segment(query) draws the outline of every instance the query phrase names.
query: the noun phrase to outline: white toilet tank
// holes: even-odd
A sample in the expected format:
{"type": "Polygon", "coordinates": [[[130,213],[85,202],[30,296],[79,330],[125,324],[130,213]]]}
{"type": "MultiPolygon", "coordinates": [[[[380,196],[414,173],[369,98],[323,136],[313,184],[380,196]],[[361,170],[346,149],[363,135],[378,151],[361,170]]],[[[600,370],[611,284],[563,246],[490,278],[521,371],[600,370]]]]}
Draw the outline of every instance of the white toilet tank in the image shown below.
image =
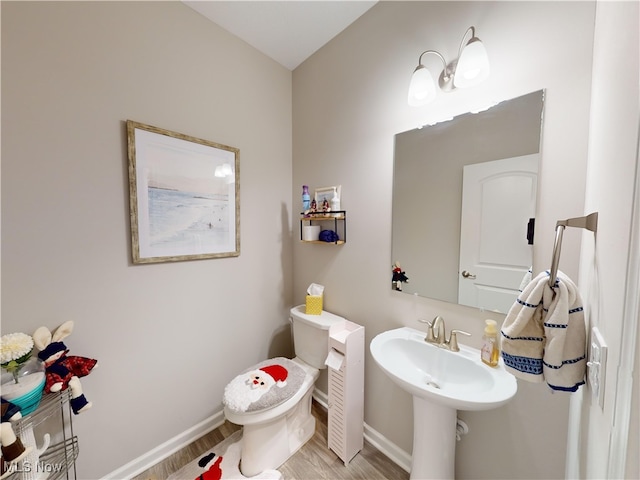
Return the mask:
{"type": "Polygon", "coordinates": [[[344,323],[345,319],[339,316],[324,311],[319,315],[308,315],[304,313],[306,308],[304,304],[291,308],[291,316],[293,327],[293,332],[295,355],[306,363],[317,369],[324,369],[329,347],[329,338],[330,328],[335,325],[339,325],[344,323]]]}

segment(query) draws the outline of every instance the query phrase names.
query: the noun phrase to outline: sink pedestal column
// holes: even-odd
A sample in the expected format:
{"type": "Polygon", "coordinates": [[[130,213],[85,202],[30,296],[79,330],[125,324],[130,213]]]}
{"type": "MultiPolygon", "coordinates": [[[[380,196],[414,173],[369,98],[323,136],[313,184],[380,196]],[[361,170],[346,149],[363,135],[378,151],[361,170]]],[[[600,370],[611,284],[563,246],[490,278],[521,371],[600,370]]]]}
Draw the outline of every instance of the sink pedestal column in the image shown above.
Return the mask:
{"type": "Polygon", "coordinates": [[[421,398],[413,395],[413,403],[414,427],[412,461],[410,480],[435,479],[454,479],[455,469],[455,458],[457,410],[421,398]]]}

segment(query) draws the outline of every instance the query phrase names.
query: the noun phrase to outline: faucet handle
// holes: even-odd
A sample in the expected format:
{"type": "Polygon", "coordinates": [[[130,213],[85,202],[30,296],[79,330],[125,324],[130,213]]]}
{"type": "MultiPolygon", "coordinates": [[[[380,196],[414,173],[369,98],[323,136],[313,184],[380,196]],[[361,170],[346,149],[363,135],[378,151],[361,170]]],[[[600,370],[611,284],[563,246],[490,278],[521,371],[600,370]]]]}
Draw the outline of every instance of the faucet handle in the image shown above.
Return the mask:
{"type": "Polygon", "coordinates": [[[452,329],[450,333],[450,337],[448,342],[447,342],[449,346],[449,349],[454,352],[458,352],[460,349],[458,345],[457,338],[457,334],[460,333],[467,336],[471,336],[472,335],[468,332],[456,329],[452,329]]]}
{"type": "Polygon", "coordinates": [[[427,334],[425,341],[430,342],[435,342],[435,339],[433,329],[433,322],[431,322],[425,319],[419,319],[417,320],[421,323],[425,323],[428,325],[427,334]]]}

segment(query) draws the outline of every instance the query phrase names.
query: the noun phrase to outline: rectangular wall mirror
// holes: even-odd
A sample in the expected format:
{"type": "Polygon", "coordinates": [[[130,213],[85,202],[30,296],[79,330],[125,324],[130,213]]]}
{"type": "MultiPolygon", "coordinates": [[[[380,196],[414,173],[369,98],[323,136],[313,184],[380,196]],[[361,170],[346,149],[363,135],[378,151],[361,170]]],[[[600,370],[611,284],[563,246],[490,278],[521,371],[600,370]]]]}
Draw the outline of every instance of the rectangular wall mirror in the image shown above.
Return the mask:
{"type": "Polygon", "coordinates": [[[405,283],[392,282],[392,289],[425,297],[502,313],[506,313],[517,297],[518,290],[533,262],[533,241],[544,96],[541,90],[502,102],[482,112],[461,115],[451,120],[397,134],[395,138],[392,225],[392,264],[398,264],[409,280],[405,283]]]}

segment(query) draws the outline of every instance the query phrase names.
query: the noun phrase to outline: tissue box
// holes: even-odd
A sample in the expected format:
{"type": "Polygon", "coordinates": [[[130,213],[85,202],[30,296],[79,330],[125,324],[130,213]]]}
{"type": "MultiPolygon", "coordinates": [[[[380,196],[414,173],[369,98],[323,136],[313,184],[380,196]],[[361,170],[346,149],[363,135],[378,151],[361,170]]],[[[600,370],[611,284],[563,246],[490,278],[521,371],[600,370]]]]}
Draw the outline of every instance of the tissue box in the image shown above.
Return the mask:
{"type": "Polygon", "coordinates": [[[305,313],[311,315],[319,315],[322,313],[323,305],[323,295],[306,295],[306,308],[305,313]]]}

